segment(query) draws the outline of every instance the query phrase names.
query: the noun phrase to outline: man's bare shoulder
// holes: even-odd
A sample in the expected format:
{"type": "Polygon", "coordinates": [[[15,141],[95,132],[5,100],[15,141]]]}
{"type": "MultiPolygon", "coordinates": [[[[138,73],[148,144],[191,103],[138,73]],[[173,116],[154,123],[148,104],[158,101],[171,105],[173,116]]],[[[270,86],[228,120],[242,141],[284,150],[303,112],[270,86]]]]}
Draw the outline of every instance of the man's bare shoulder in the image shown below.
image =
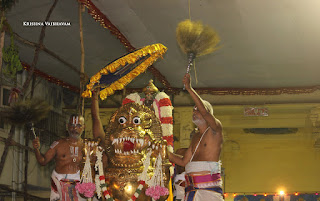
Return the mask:
{"type": "Polygon", "coordinates": [[[50,148],[52,149],[56,148],[55,149],[65,145],[67,142],[66,138],[62,138],[60,139],[59,139],[55,141],[51,144],[50,148]]]}
{"type": "Polygon", "coordinates": [[[69,143],[69,142],[68,138],[62,138],[58,140],[59,144],[64,144],[69,143]]]}

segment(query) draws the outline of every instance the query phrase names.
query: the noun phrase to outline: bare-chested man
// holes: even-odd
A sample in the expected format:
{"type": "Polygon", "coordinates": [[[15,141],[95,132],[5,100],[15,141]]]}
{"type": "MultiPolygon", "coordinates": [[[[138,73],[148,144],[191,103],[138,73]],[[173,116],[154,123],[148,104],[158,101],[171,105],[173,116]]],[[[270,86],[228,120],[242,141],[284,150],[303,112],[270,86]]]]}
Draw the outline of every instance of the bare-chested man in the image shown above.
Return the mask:
{"type": "Polygon", "coordinates": [[[81,198],[75,189],[75,184],[80,181],[80,167],[82,159],[82,154],[83,142],[81,136],[84,130],[84,118],[80,115],[71,115],[67,124],[67,128],[69,135],[69,137],[61,139],[55,142],[51,145],[49,150],[43,155],[39,152],[40,144],[39,138],[33,139],[33,146],[35,150],[36,160],[43,166],[49,163],[53,159],[55,159],[56,165],[53,171],[52,175],[51,190],[50,201],[60,200],[61,201],[74,201],[87,200],[82,198],[81,198]]]}
{"type": "Polygon", "coordinates": [[[214,117],[212,107],[210,103],[201,99],[200,97],[191,86],[190,74],[185,74],[183,82],[187,90],[191,96],[195,103],[192,119],[194,124],[198,127],[198,132],[194,134],[190,145],[183,157],[172,153],[169,154],[170,161],[184,167],[185,165],[186,179],[187,184],[185,189],[186,193],[185,200],[202,201],[204,200],[217,201],[223,200],[222,183],[220,172],[221,174],[220,154],[223,142],[222,127],[221,123],[218,119],[214,117]]]}

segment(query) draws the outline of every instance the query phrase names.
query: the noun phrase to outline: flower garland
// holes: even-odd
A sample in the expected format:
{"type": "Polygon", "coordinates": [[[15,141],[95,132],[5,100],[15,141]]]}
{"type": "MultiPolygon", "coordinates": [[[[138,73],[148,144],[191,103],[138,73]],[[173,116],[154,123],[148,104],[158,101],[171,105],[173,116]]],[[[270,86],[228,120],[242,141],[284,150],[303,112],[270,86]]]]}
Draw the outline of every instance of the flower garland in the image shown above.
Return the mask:
{"type": "Polygon", "coordinates": [[[80,182],[76,184],[76,190],[81,194],[82,194],[90,200],[94,195],[96,188],[95,184],[92,181],[92,174],[90,162],[90,158],[91,148],[98,145],[96,144],[98,143],[90,142],[85,142],[85,150],[86,158],[85,163],[81,177],[80,182]]]}
{"type": "Polygon", "coordinates": [[[136,77],[141,73],[145,71],[149,66],[166,52],[167,48],[159,43],[158,44],[150,45],[143,48],[135,51],[124,56],[109,64],[104,68],[98,72],[98,73],[91,77],[90,82],[87,86],[87,88],[82,94],[83,97],[91,97],[92,95],[91,91],[96,84],[99,84],[102,75],[107,75],[107,74],[116,72],[116,70],[128,64],[133,64],[137,61],[142,57],[149,55],[151,55],[130,72],[116,81],[111,84],[107,87],[100,91],[100,97],[103,101],[107,96],[113,95],[114,91],[122,89],[136,77]]]}
{"type": "Polygon", "coordinates": [[[172,113],[173,107],[170,99],[168,95],[164,92],[159,92],[155,97],[153,104],[154,109],[157,117],[160,121],[163,135],[163,139],[167,141],[168,145],[168,150],[172,152],[173,152],[173,117],[172,113]]]}
{"type": "Polygon", "coordinates": [[[128,95],[127,95],[123,101],[122,104],[123,105],[133,102],[140,104],[138,105],[143,105],[143,102],[139,94],[137,93],[132,93],[128,95]]]}
{"type": "Polygon", "coordinates": [[[77,191],[81,194],[82,194],[86,197],[90,199],[91,198],[94,196],[94,193],[96,189],[95,184],[90,182],[91,183],[77,183],[76,187],[75,187],[77,191]]]}
{"type": "Polygon", "coordinates": [[[146,158],[143,163],[144,168],[143,172],[139,175],[138,179],[140,180],[144,180],[145,182],[149,187],[146,191],[146,195],[151,197],[155,200],[159,199],[161,195],[162,196],[170,194],[169,193],[168,189],[164,187],[163,179],[162,164],[162,158],[160,154],[158,156],[155,163],[154,168],[154,173],[153,175],[150,179],[147,173],[148,169],[150,165],[151,149],[148,150],[150,151],[146,154],[146,158]]]}
{"type": "Polygon", "coordinates": [[[149,187],[146,191],[146,195],[150,196],[151,197],[155,200],[157,200],[161,197],[159,196],[164,196],[169,194],[169,190],[165,187],[164,186],[163,178],[162,165],[162,158],[160,154],[159,154],[156,160],[155,165],[154,173],[151,179],[147,181],[147,183],[149,187]]]}
{"type": "Polygon", "coordinates": [[[100,199],[102,195],[101,190],[102,192],[101,186],[102,188],[102,185],[100,181],[101,181],[100,179],[100,175],[103,175],[103,167],[102,158],[102,154],[104,150],[100,147],[100,146],[96,148],[96,155],[97,159],[94,168],[95,166],[95,171],[99,173],[95,175],[95,179],[96,189],[97,197],[100,199]]]}

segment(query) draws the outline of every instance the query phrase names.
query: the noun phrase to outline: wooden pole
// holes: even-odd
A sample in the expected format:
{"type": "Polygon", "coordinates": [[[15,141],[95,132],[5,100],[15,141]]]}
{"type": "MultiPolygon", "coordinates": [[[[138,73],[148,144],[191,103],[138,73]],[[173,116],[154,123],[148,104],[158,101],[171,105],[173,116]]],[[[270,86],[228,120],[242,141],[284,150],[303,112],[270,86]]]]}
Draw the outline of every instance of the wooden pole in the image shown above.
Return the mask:
{"type": "Polygon", "coordinates": [[[13,124],[10,129],[10,131],[8,135],[8,137],[5,143],[4,150],[1,157],[0,166],[0,176],[1,176],[5,162],[8,152],[10,144],[11,141],[14,135],[15,131],[15,127],[13,124]]]}
{"type": "MultiPolygon", "coordinates": [[[[24,192],[25,196],[24,197],[24,201],[27,201],[28,199],[28,195],[27,197],[28,193],[27,194],[28,190],[27,191],[28,184],[28,172],[29,156],[29,152],[26,148],[25,153],[25,161],[24,178],[24,192]]],[[[29,145],[29,131],[26,131],[25,140],[25,147],[28,147],[29,145]]]]}
{"type": "MultiPolygon", "coordinates": [[[[0,27],[1,25],[0,33],[1,31],[0,38],[0,69],[1,81],[2,79],[2,59],[3,55],[2,50],[4,46],[5,31],[4,30],[4,16],[5,12],[3,11],[1,11],[1,20],[0,24],[1,22],[0,27]]],[[[2,81],[0,84],[2,85],[2,81]]]]}
{"type": "Polygon", "coordinates": [[[85,79],[84,73],[85,57],[84,45],[83,34],[83,28],[82,13],[84,9],[84,7],[79,1],[79,29],[80,35],[81,53],[81,61],[80,70],[81,74],[80,75],[80,97],[79,101],[80,107],[79,105],[81,115],[84,116],[84,99],[81,95],[84,90],[86,80],[85,79]]]}

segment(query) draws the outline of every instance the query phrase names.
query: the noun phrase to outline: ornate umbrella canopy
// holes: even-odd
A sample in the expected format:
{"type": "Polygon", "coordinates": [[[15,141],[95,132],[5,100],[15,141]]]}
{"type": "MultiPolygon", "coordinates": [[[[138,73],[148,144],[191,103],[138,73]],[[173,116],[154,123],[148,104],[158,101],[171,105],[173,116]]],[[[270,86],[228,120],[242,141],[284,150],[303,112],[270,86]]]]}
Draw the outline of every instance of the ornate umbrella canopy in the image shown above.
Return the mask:
{"type": "Polygon", "coordinates": [[[116,90],[121,90],[128,84],[136,77],[147,69],[151,65],[160,57],[166,52],[167,48],[159,43],[144,47],[133,52],[127,54],[115,60],[99,71],[98,73],[91,77],[90,82],[87,86],[85,91],[82,94],[83,97],[91,97],[92,95],[91,91],[96,87],[100,87],[100,98],[103,100],[108,96],[112,95],[116,90]]]}

